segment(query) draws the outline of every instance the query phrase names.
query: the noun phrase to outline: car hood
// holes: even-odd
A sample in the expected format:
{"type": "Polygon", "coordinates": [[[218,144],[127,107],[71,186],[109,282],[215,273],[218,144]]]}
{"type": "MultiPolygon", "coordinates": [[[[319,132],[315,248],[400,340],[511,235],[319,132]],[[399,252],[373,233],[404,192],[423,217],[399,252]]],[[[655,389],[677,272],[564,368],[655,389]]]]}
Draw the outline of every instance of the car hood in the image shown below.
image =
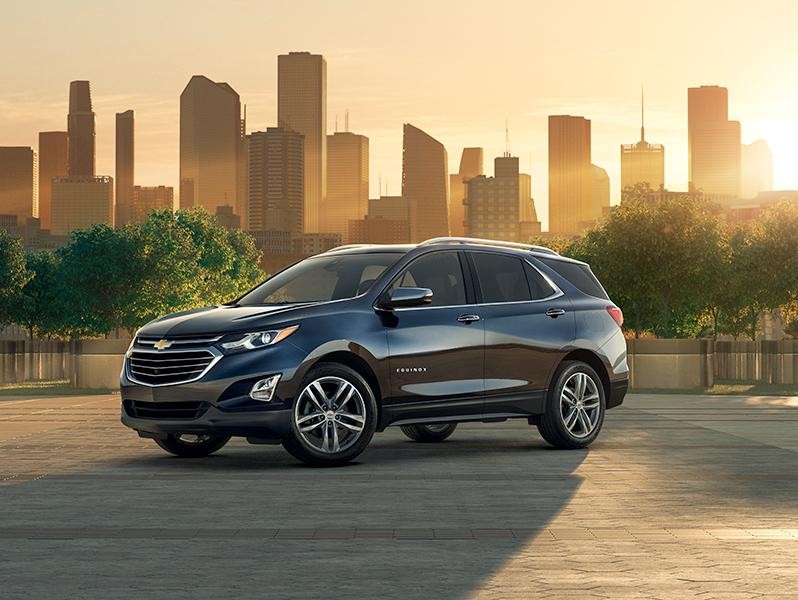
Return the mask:
{"type": "Polygon", "coordinates": [[[138,335],[155,336],[181,336],[205,334],[217,334],[250,331],[254,331],[296,318],[313,304],[293,304],[276,306],[250,306],[220,305],[175,313],[164,316],[147,323],[139,330],[138,335]]]}

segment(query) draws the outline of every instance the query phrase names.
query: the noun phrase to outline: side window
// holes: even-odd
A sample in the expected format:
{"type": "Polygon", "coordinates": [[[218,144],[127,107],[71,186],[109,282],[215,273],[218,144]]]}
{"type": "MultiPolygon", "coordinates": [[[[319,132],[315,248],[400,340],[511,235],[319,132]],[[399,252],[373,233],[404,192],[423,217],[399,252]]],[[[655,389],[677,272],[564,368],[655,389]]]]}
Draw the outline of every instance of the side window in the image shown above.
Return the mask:
{"type": "Polygon", "coordinates": [[[528,263],[524,262],[524,266],[531,293],[532,299],[535,300],[546,298],[554,294],[556,291],[537,270],[528,263]]]}
{"type": "Polygon", "coordinates": [[[486,303],[525,301],[531,300],[530,291],[524,270],[523,263],[520,259],[510,256],[498,254],[475,252],[471,254],[476,269],[477,277],[482,294],[482,301],[486,303]]]}
{"type": "Polygon", "coordinates": [[[466,305],[466,293],[462,269],[457,252],[432,252],[421,257],[412,262],[394,281],[390,288],[390,292],[399,287],[419,287],[431,289],[433,293],[432,306],[466,305]]]}

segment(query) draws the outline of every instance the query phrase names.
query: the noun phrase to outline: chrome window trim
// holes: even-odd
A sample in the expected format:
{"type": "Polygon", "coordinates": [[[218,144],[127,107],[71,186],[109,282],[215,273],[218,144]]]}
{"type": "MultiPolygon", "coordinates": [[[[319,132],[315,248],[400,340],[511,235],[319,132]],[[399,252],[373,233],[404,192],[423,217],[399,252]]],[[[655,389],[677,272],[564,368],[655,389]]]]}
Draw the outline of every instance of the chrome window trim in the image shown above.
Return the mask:
{"type": "MultiPolygon", "coordinates": [[[[521,304],[530,304],[550,301],[565,295],[563,291],[559,288],[553,280],[538,269],[535,265],[525,258],[517,257],[530,266],[552,287],[554,293],[544,298],[516,301],[494,302],[436,306],[425,306],[415,307],[395,308],[393,312],[400,312],[418,310],[425,310],[449,308],[459,308],[474,307],[521,304]]],[[[507,255],[507,254],[499,252],[495,252],[495,254],[507,255]]]]}
{"type": "MultiPolygon", "coordinates": [[[[147,387],[163,387],[181,385],[194,382],[203,378],[224,355],[221,351],[213,347],[203,347],[196,350],[199,351],[208,351],[213,357],[211,361],[205,369],[198,375],[192,378],[176,382],[164,383],[160,384],[148,383],[137,380],[130,370],[130,357],[126,356],[124,364],[126,378],[135,384],[147,387]]],[[[148,349],[135,349],[132,351],[160,355],[171,354],[169,353],[192,351],[188,349],[166,349],[162,350],[148,349]]]]}

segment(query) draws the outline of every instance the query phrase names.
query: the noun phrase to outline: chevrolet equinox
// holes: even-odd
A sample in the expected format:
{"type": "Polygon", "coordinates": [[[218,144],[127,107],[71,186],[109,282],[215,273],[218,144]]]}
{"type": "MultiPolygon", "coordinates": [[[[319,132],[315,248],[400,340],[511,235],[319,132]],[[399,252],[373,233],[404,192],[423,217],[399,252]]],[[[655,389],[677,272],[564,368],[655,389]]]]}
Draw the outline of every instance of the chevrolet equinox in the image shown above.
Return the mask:
{"type": "Polygon", "coordinates": [[[542,247],[471,238],[437,238],[415,245],[346,245],[292,264],[231,303],[177,313],[156,319],[138,330],[125,356],[121,377],[122,423],[180,457],[202,457],[219,450],[235,435],[255,444],[281,443],[295,458],[317,466],[339,465],[355,459],[366,447],[374,434],[394,424],[416,442],[439,442],[451,436],[460,421],[494,422],[520,417],[537,426],[544,440],[558,448],[584,448],[597,438],[607,410],[622,403],[629,382],[621,310],[612,303],[588,265],[542,247]]]}

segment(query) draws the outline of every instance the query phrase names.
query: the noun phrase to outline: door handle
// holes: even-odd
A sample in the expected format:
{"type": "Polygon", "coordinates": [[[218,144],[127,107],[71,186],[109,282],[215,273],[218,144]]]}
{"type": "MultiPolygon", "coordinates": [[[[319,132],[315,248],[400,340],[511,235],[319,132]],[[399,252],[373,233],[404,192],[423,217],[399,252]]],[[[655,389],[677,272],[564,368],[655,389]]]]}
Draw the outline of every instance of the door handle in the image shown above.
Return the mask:
{"type": "Polygon", "coordinates": [[[458,317],[457,321],[462,323],[466,323],[466,324],[478,321],[482,318],[478,315],[470,314],[463,314],[458,317]]]}
{"type": "Polygon", "coordinates": [[[559,316],[564,315],[566,311],[564,309],[558,308],[550,308],[544,313],[548,316],[552,318],[556,318],[559,316]]]}

